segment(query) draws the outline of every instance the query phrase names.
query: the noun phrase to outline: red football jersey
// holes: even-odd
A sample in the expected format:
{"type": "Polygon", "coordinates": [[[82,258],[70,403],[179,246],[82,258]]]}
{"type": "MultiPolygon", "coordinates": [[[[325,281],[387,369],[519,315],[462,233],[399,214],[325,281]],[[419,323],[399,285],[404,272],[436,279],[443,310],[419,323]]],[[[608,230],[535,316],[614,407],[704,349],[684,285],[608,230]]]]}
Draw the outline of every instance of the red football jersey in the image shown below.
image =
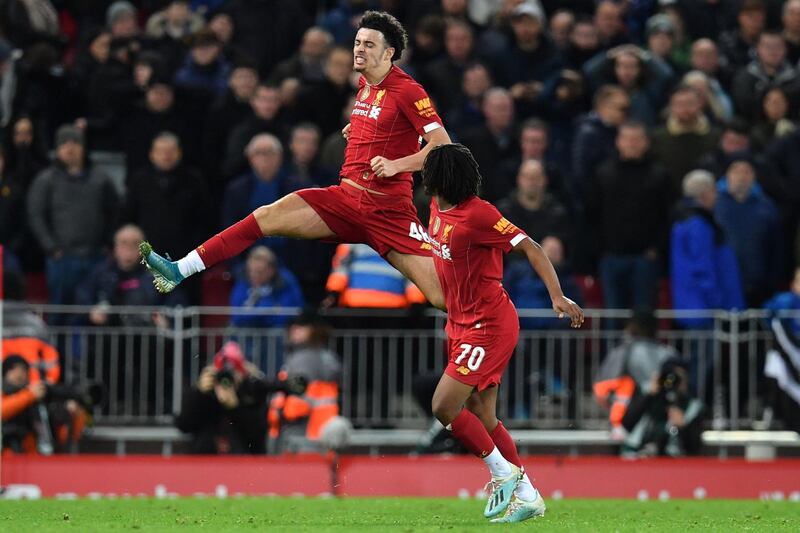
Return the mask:
{"type": "Polygon", "coordinates": [[[420,150],[421,136],[442,126],[442,122],[425,90],[407,74],[393,65],[387,77],[376,85],[369,85],[363,76],[360,78],[357,99],[350,118],[351,129],[345,152],[345,160],[340,172],[341,177],[348,178],[369,189],[392,195],[404,195],[410,198],[412,194],[413,179],[411,173],[400,173],[387,178],[376,178],[369,162],[378,155],[393,160],[414,154],[420,150]]]}
{"type": "Polygon", "coordinates": [[[470,330],[484,329],[487,335],[501,334],[519,326],[516,310],[502,284],[503,270],[503,253],[507,253],[527,235],[503,217],[493,205],[477,197],[473,197],[450,209],[441,212],[435,200],[431,201],[431,216],[429,224],[429,233],[436,272],[444,293],[448,314],[447,333],[450,338],[459,338],[470,330]]]}

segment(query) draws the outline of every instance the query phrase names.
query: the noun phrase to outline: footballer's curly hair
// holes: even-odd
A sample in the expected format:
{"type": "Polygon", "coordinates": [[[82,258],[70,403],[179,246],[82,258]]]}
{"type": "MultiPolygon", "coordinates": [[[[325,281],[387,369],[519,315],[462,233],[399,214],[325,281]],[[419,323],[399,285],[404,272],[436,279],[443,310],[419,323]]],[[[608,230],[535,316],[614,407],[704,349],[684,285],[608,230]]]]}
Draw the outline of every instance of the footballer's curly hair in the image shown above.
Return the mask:
{"type": "Polygon", "coordinates": [[[422,180],[426,193],[440,196],[452,205],[456,205],[478,194],[482,180],[478,164],[468,148],[460,143],[436,145],[426,156],[422,170],[422,180]]]}
{"type": "Polygon", "coordinates": [[[408,42],[408,37],[406,31],[402,25],[395,17],[388,13],[376,11],[366,11],[363,16],[359,24],[358,29],[364,28],[375,30],[381,32],[388,46],[394,48],[393,61],[400,59],[402,52],[406,49],[408,42]]]}

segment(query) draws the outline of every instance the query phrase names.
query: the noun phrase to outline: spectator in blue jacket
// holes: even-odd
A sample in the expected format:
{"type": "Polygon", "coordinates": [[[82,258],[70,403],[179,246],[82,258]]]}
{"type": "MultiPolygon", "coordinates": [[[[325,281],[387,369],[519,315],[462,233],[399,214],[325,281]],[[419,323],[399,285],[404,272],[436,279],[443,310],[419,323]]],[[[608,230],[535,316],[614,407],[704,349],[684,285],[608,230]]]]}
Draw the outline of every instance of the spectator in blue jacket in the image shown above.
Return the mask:
{"type": "MultiPolygon", "coordinates": [[[[793,280],[789,291],[781,292],[775,295],[764,304],[764,308],[773,312],[786,311],[800,311],[800,265],[795,270],[793,280]]],[[[795,316],[790,321],[794,335],[800,338],[800,316],[795,316]]]]}
{"type": "MultiPolygon", "coordinates": [[[[252,138],[245,149],[245,153],[249,161],[251,170],[247,173],[233,180],[226,189],[223,201],[221,227],[227,227],[244,218],[255,209],[263,205],[267,205],[276,201],[281,197],[284,180],[283,159],[283,147],[278,138],[270,134],[263,133],[257,135],[252,138]]],[[[259,243],[267,245],[277,251],[281,250],[285,244],[285,239],[278,237],[272,237],[267,239],[262,239],[259,243]]]]}
{"type": "MultiPolygon", "coordinates": [[[[680,205],[671,232],[671,284],[673,307],[677,310],[741,309],[745,306],[737,259],[727,242],[724,230],[714,219],[713,210],[717,200],[717,191],[714,176],[706,170],[695,170],[686,175],[682,184],[684,199],[680,205]]],[[[712,318],[678,318],[677,323],[686,329],[700,329],[712,327],[712,318]]]]}
{"type": "MultiPolygon", "coordinates": [[[[546,286],[539,276],[523,261],[511,261],[505,269],[503,285],[517,308],[523,311],[535,309],[550,310],[552,304],[546,286]]],[[[552,236],[548,236],[541,240],[542,249],[550,260],[557,272],[564,294],[583,306],[582,294],[568,264],[565,260],[563,244],[559,238],[552,236]]],[[[566,328],[567,324],[562,320],[549,317],[520,317],[520,326],[524,329],[549,329],[566,328]]]]}
{"type": "MultiPolygon", "coordinates": [[[[256,246],[249,252],[245,266],[245,278],[236,282],[230,296],[230,306],[247,309],[284,307],[301,307],[305,304],[301,289],[294,275],[288,270],[279,266],[277,258],[273,252],[265,246],[256,246]]],[[[290,315],[272,315],[238,314],[231,317],[231,324],[236,327],[260,328],[281,327],[287,323],[290,315]]]]}
{"type": "Polygon", "coordinates": [[[214,32],[208,28],[196,33],[191,40],[191,48],[185,59],[184,63],[175,76],[175,86],[211,93],[216,97],[223,95],[228,88],[228,79],[232,69],[230,62],[222,54],[222,44],[214,32]]]}
{"type": "Polygon", "coordinates": [[[718,183],[719,198],[714,208],[715,216],[728,238],[738,260],[746,302],[751,307],[760,307],[766,299],[778,289],[780,280],[784,279],[783,256],[783,245],[778,211],[773,202],[764,195],[760,188],[756,188],[756,173],[752,158],[746,152],[735,156],[728,167],[726,175],[718,183]]]}

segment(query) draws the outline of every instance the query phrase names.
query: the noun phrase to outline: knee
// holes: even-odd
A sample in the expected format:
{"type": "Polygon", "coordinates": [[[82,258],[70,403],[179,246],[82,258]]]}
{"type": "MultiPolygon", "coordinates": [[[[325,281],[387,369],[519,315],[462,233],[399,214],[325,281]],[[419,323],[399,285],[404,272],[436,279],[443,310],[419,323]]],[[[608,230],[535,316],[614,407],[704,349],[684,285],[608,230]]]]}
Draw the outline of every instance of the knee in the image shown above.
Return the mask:
{"type": "Polygon", "coordinates": [[[447,426],[457,417],[463,406],[455,406],[434,398],[432,402],[432,412],[435,417],[442,425],[447,426]]]}
{"type": "Polygon", "coordinates": [[[274,209],[273,204],[264,205],[257,208],[252,212],[258,222],[263,227],[265,221],[269,219],[271,214],[274,209]]]}

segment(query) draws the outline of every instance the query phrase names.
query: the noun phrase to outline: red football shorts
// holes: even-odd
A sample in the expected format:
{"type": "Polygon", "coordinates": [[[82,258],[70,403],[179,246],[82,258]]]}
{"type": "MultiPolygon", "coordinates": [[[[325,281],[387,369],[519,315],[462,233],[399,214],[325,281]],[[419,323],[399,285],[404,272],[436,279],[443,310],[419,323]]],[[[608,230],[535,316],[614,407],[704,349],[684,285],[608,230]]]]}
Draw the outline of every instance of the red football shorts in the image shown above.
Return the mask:
{"type": "Polygon", "coordinates": [[[498,331],[488,335],[485,329],[476,329],[468,330],[457,338],[448,338],[448,362],[445,373],[459,382],[476,387],[478,391],[482,391],[489,387],[499,385],[503,374],[515,350],[519,335],[519,327],[513,327],[503,331],[498,331]]]}
{"type": "Polygon", "coordinates": [[[331,241],[349,243],[363,243],[369,245],[383,257],[392,249],[403,254],[430,256],[430,244],[425,242],[423,238],[424,227],[419,222],[416,210],[410,199],[387,195],[378,195],[347,185],[337,185],[324,188],[312,188],[295,191],[303,200],[310,205],[336,235],[331,241]]]}

